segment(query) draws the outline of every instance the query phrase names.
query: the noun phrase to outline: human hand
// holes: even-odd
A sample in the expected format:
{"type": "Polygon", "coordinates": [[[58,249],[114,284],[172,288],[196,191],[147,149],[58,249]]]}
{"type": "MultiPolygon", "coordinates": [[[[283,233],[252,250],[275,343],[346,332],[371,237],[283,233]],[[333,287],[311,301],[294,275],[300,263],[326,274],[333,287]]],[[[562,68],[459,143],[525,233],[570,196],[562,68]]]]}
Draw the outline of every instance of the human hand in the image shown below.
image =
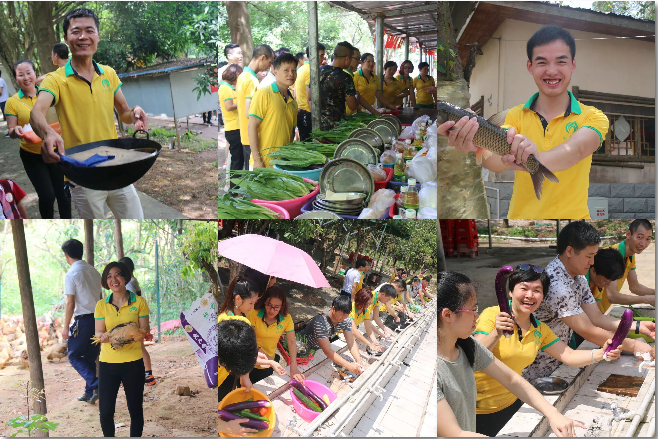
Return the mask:
{"type": "Polygon", "coordinates": [[[448,137],[448,144],[466,153],[477,151],[477,147],[473,143],[473,138],[479,127],[476,117],[471,118],[465,116],[456,122],[452,121],[447,121],[437,127],[437,133],[446,137],[448,137]]]}
{"type": "Polygon", "coordinates": [[[351,361],[346,367],[346,369],[355,374],[356,374],[360,375],[363,371],[363,367],[357,363],[352,363],[351,361]]]}
{"type": "Polygon", "coordinates": [[[291,377],[294,379],[298,381],[302,384],[304,384],[305,378],[303,374],[299,372],[298,368],[293,364],[291,364],[290,373],[291,377]]]}
{"type": "Polygon", "coordinates": [[[264,168],[265,166],[260,157],[258,157],[254,156],[253,161],[253,165],[252,165],[254,169],[257,168],[264,168]]]}
{"type": "Polygon", "coordinates": [[[504,312],[500,312],[495,319],[495,330],[499,338],[504,335],[504,331],[508,330],[513,332],[515,325],[514,321],[509,314],[504,312]]]}
{"type": "Polygon", "coordinates": [[[620,345],[617,349],[612,350],[605,354],[605,350],[612,344],[612,340],[608,339],[604,344],[602,348],[596,351],[594,355],[596,361],[601,361],[601,359],[605,359],[606,361],[610,361],[619,359],[621,354],[621,349],[620,345]]]}
{"type": "MultiPolygon", "coordinates": [[[[647,321],[641,321],[640,324],[640,333],[649,337],[655,340],[655,322],[647,321]]],[[[655,301],[655,297],[652,296],[652,297],[655,301]]]]}
{"type": "Polygon", "coordinates": [[[245,387],[244,393],[246,393],[250,392],[253,385],[250,380],[249,375],[250,374],[247,374],[240,376],[240,381],[241,387],[245,387]]]}
{"type": "Polygon", "coordinates": [[[285,375],[285,369],[277,362],[273,360],[271,360],[270,363],[271,366],[276,373],[281,376],[284,375],[285,375]]]}
{"type": "Polygon", "coordinates": [[[554,433],[559,437],[575,437],[575,427],[577,426],[582,428],[586,428],[582,423],[566,417],[560,413],[556,410],[555,414],[548,417],[549,422],[554,433]]]}
{"type": "Polygon", "coordinates": [[[655,359],[655,353],[654,349],[643,340],[639,339],[636,339],[633,345],[633,353],[637,356],[635,357],[641,360],[645,359],[640,355],[639,357],[637,354],[649,353],[651,357],[651,361],[655,359]]]}
{"type": "Polygon", "coordinates": [[[63,140],[60,135],[55,132],[51,127],[48,131],[42,142],[41,149],[41,153],[43,161],[47,163],[56,163],[60,161],[60,155],[65,155],[64,146],[63,140]]]}
{"type": "Polygon", "coordinates": [[[237,419],[230,421],[223,421],[220,417],[219,419],[218,431],[221,433],[239,436],[243,436],[247,435],[251,433],[257,433],[258,430],[247,428],[240,425],[241,423],[245,423],[250,420],[246,418],[241,419],[237,419]]]}
{"type": "Polygon", "coordinates": [[[69,325],[66,325],[65,323],[64,329],[61,333],[63,341],[64,340],[68,340],[70,336],[69,335],[69,325]]]}
{"type": "Polygon", "coordinates": [[[24,133],[22,127],[17,125],[18,126],[14,127],[13,132],[14,135],[19,138],[22,138],[24,133]]]}
{"type": "Polygon", "coordinates": [[[131,113],[131,118],[136,130],[146,130],[148,122],[148,117],[142,108],[136,105],[131,113]]]}
{"type": "Polygon", "coordinates": [[[398,323],[400,322],[400,319],[398,315],[397,314],[394,318],[395,322],[398,323]]]}
{"type": "Polygon", "coordinates": [[[501,161],[511,169],[518,171],[528,171],[526,167],[521,165],[526,162],[531,154],[537,157],[538,153],[538,148],[531,139],[523,135],[517,134],[514,127],[510,127],[507,131],[507,140],[511,145],[511,149],[509,154],[502,156],[501,161]]]}

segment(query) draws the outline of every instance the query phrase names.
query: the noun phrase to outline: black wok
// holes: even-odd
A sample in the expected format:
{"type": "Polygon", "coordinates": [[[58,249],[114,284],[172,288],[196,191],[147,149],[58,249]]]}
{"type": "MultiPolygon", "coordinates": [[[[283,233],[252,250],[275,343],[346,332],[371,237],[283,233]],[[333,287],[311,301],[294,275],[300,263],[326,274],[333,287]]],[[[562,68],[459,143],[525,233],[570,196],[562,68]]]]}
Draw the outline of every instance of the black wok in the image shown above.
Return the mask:
{"type": "Polygon", "coordinates": [[[116,190],[132,184],[145,175],[157,158],[162,147],[159,143],[150,140],[148,132],[142,130],[138,130],[133,134],[133,138],[127,138],[104,140],[80,145],[66,149],[66,154],[70,155],[102,146],[145,152],[151,154],[139,160],[114,166],[92,167],[88,168],[74,167],[67,163],[59,162],[60,169],[69,180],[83,187],[95,190],[116,190]],[[147,138],[134,138],[138,131],[146,133],[147,138]]]}

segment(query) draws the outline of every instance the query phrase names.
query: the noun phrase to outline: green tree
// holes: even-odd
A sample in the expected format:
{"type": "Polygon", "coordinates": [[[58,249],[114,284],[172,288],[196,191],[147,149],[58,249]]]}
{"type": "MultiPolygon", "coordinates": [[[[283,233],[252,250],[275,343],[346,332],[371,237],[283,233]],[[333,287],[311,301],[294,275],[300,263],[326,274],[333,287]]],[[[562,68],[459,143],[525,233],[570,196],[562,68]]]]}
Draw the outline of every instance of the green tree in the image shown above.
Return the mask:
{"type": "Polygon", "coordinates": [[[608,12],[620,15],[625,15],[640,19],[649,20],[655,20],[655,2],[651,1],[594,1],[592,5],[592,10],[600,12],[608,12]]]}

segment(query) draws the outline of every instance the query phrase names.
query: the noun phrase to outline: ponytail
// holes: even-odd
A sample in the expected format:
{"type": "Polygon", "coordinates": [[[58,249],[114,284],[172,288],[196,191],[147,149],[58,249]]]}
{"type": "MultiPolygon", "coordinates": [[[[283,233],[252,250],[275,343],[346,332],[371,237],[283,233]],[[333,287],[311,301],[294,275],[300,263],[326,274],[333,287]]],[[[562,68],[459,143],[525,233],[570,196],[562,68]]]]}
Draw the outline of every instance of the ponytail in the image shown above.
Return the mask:
{"type": "Polygon", "coordinates": [[[235,297],[240,296],[242,300],[247,300],[258,294],[258,288],[256,284],[252,279],[241,276],[236,276],[231,282],[228,287],[225,299],[219,312],[221,314],[231,311],[234,311],[235,305],[235,297]]]}
{"type": "MultiPolygon", "coordinates": [[[[438,320],[438,328],[440,329],[442,321],[440,316],[442,309],[448,309],[453,312],[457,312],[457,310],[462,308],[467,301],[475,294],[475,287],[471,280],[465,275],[455,272],[444,271],[439,273],[437,288],[438,320]]],[[[455,344],[463,350],[471,367],[473,367],[475,358],[475,343],[474,338],[470,337],[465,339],[458,338],[455,344]]]]}

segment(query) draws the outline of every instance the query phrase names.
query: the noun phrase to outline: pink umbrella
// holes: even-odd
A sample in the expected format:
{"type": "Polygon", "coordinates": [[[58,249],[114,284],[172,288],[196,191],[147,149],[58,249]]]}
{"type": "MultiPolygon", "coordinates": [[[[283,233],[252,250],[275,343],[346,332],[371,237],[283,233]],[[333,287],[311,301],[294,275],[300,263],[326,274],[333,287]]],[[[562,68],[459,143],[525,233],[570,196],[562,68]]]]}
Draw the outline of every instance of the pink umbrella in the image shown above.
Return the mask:
{"type": "Polygon", "coordinates": [[[220,255],[271,276],[295,282],[315,288],[330,287],[330,285],[313,259],[305,252],[300,249],[280,241],[260,235],[249,234],[232,238],[219,242],[218,249],[220,255]]]}

